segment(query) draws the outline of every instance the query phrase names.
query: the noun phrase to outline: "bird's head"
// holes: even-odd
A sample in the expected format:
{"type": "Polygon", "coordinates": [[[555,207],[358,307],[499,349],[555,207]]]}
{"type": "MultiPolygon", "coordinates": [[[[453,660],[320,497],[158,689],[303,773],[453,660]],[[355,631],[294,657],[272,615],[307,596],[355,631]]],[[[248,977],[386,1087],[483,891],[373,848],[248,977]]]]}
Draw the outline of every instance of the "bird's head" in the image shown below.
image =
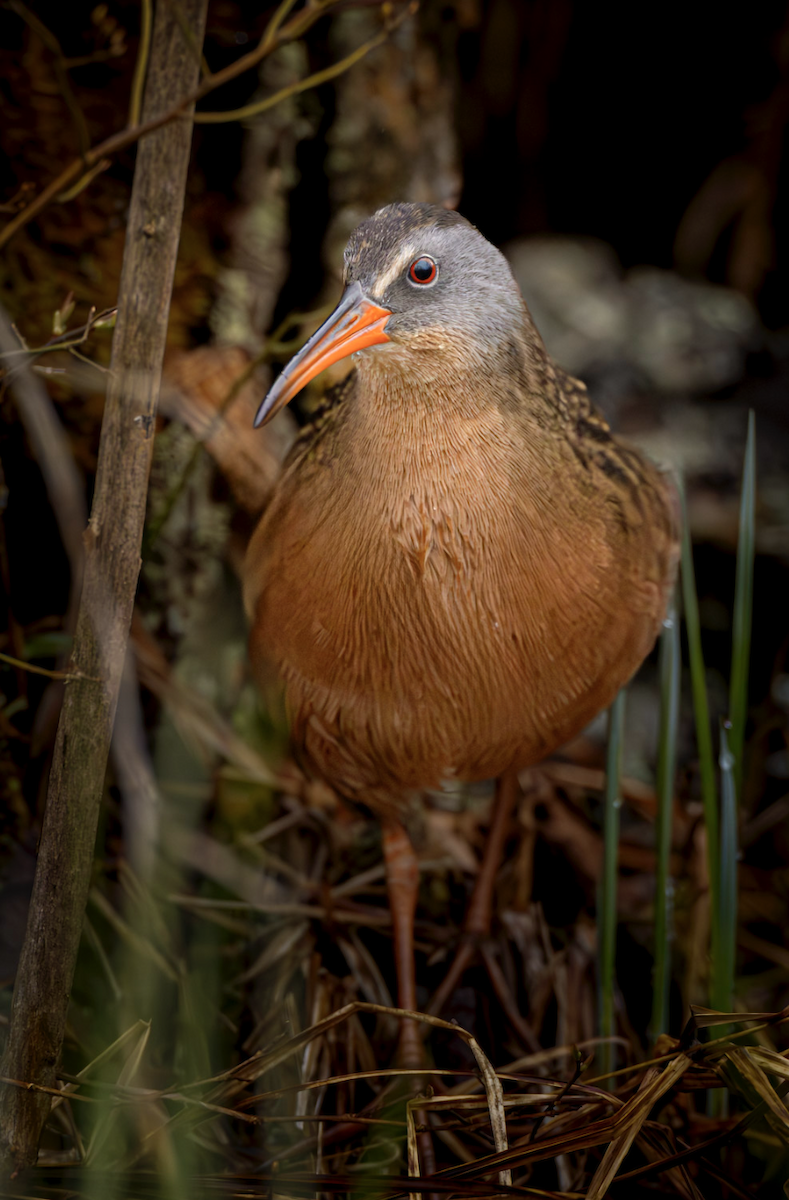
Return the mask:
{"type": "Polygon", "coordinates": [[[415,374],[416,380],[440,377],[442,373],[484,370],[487,361],[513,344],[513,332],[523,330],[528,314],[505,257],[459,214],[427,204],[396,204],[380,209],[351,235],[344,257],[344,293],[334,312],[283,370],[258,409],[255,425],[262,425],[326,367],[362,351],[364,366],[415,374]]]}

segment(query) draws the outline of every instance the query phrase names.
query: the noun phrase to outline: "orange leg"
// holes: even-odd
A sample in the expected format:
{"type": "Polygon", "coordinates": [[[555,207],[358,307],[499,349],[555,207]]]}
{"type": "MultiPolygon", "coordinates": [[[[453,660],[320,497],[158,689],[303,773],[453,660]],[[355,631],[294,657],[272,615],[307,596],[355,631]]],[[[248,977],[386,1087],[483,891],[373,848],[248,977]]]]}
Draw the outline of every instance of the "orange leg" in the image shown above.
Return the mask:
{"type": "MultiPolygon", "coordinates": [[[[392,916],[395,965],[398,983],[398,1006],[411,1011],[416,1010],[416,990],[414,948],[414,924],[419,882],[418,865],[411,841],[403,825],[392,819],[382,821],[383,833],[383,845],[388,891],[392,916]]],[[[403,1067],[416,1069],[424,1065],[421,1039],[416,1022],[404,1020],[401,1025],[399,1056],[403,1067]]]]}
{"type": "Polygon", "coordinates": [[[512,811],[520,792],[517,772],[511,769],[497,779],[491,823],[480,868],[464,922],[464,935],[448,972],[429,1004],[428,1011],[435,1014],[440,1011],[474,957],[480,940],[490,932],[495,882],[502,858],[512,811]]]}
{"type": "MultiPolygon", "coordinates": [[[[419,876],[417,859],[410,838],[401,823],[391,819],[382,821],[384,855],[390,906],[392,915],[395,964],[398,983],[398,1007],[411,1011],[416,1011],[416,988],[414,946],[414,923],[418,893],[419,876]]],[[[409,1020],[401,1020],[398,1056],[401,1068],[417,1070],[425,1066],[425,1058],[418,1022],[409,1020]]],[[[429,1175],[435,1172],[436,1166],[431,1134],[427,1130],[417,1135],[422,1175],[429,1175]]],[[[415,1114],[417,1124],[427,1125],[427,1115],[422,1109],[415,1114]]]]}
{"type": "Polygon", "coordinates": [[[487,935],[490,931],[492,917],[493,895],[496,877],[502,861],[511,815],[520,791],[517,772],[510,771],[497,778],[491,823],[480,868],[464,922],[464,932],[468,937],[479,938],[487,935]]]}

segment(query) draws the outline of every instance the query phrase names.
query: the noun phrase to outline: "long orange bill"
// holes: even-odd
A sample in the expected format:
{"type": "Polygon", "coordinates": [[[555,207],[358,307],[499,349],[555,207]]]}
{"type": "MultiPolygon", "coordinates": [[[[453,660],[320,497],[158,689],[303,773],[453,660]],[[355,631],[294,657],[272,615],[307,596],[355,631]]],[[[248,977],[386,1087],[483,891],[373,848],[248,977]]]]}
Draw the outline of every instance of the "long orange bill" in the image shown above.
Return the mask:
{"type": "Polygon", "coordinates": [[[327,367],[364,348],[390,341],[383,329],[392,314],[390,310],[380,307],[365,296],[359,283],[355,282],[347,287],[339,304],[331,315],[283,370],[261,404],[254,422],[255,427],[259,427],[296,396],[301,389],[327,367]]]}

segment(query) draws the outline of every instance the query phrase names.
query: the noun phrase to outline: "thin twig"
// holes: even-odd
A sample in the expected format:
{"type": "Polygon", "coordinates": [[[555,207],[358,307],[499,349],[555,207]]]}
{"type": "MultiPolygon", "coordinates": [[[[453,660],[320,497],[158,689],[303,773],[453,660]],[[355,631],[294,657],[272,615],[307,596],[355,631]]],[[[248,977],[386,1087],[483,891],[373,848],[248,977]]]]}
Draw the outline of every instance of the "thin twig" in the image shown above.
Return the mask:
{"type": "Polygon", "coordinates": [[[35,666],[27,662],[0,652],[0,661],[12,666],[17,669],[59,681],[69,682],[79,680],[88,680],[97,683],[102,681],[84,675],[78,672],[67,672],[47,669],[35,666]]]}
{"type": "Polygon", "coordinates": [[[54,351],[67,350],[85,343],[93,330],[110,326],[117,315],[117,307],[108,308],[97,314],[94,306],[90,311],[88,319],[82,326],[53,337],[40,347],[29,347],[25,345],[0,351],[0,360],[24,356],[29,360],[54,351]]]}
{"type": "Polygon", "coordinates": [[[128,125],[131,129],[139,124],[142,105],[143,93],[149,58],[152,26],[152,5],[151,0],[141,0],[141,21],[139,45],[132,83],[128,120],[128,125]]]}
{"type": "Polygon", "coordinates": [[[198,124],[216,124],[248,119],[261,114],[287,98],[323,84],[337,77],[386,41],[390,34],[408,15],[407,9],[397,21],[388,26],[361,46],[338,62],[282,89],[274,95],[235,110],[197,113],[194,120],[198,124]]]}

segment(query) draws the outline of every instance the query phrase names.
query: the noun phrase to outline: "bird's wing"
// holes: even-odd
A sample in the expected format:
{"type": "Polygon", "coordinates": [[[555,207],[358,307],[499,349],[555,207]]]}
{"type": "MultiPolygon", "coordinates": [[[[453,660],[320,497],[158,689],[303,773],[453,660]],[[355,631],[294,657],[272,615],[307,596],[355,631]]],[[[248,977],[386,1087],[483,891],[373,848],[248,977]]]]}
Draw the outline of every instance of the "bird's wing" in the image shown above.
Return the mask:
{"type": "Polygon", "coordinates": [[[645,604],[647,618],[656,634],[664,616],[675,581],[679,558],[681,517],[677,487],[671,472],[660,468],[637,448],[613,435],[608,424],[592,403],[584,384],[556,366],[557,384],[561,392],[567,433],[573,449],[596,481],[593,485],[596,495],[603,496],[610,516],[613,542],[622,551],[626,577],[630,578],[634,599],[645,583],[647,596],[654,594],[654,601],[645,604]]]}

